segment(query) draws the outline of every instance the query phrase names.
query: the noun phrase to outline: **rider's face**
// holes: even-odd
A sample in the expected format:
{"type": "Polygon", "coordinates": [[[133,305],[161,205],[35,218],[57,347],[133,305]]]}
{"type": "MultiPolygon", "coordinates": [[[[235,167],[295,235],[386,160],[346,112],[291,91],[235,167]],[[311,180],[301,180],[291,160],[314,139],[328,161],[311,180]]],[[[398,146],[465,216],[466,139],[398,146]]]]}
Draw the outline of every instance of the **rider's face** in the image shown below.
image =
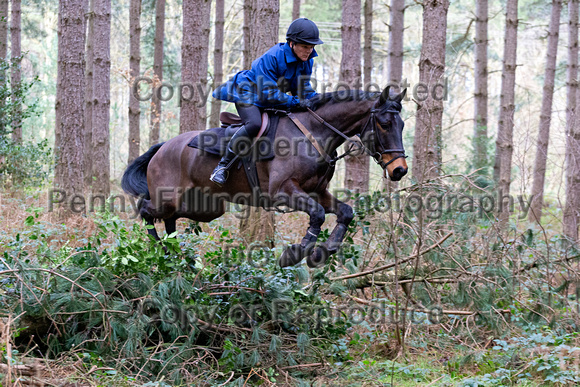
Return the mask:
{"type": "Polygon", "coordinates": [[[301,61],[307,61],[312,52],[314,48],[314,45],[303,44],[299,43],[291,43],[295,54],[301,61]]]}

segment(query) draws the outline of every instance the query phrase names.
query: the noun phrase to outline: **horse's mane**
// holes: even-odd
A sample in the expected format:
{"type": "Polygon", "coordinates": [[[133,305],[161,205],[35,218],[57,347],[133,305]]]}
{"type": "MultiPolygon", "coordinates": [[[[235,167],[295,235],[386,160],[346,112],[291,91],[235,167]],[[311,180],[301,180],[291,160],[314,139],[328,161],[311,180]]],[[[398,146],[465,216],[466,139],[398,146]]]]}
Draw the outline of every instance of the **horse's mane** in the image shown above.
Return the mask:
{"type": "MultiPolygon", "coordinates": [[[[323,94],[319,94],[313,98],[313,110],[316,110],[322,107],[346,102],[357,101],[370,101],[378,99],[381,93],[379,92],[370,92],[358,89],[350,89],[346,90],[342,90],[333,92],[328,92],[323,94]]],[[[390,108],[401,111],[402,105],[396,101],[388,100],[386,104],[390,108]]]]}

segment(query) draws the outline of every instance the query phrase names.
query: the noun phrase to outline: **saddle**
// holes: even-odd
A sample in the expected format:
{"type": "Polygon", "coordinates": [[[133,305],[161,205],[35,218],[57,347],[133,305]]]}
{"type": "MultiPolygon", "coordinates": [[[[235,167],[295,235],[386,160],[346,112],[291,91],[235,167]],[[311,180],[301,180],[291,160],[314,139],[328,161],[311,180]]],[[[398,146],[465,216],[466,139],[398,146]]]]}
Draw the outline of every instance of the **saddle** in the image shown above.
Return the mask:
{"type": "MultiPolygon", "coordinates": [[[[237,167],[239,168],[243,165],[249,183],[253,193],[254,200],[258,200],[262,196],[256,166],[256,161],[267,161],[274,158],[274,141],[279,120],[278,111],[262,112],[262,124],[259,132],[253,140],[253,144],[247,156],[241,157],[237,167]]],[[[201,133],[190,141],[188,146],[199,149],[205,152],[216,155],[221,156],[225,154],[229,142],[233,134],[243,125],[240,117],[232,113],[222,112],[220,115],[221,127],[209,129],[201,133]]]]}
{"type": "Polygon", "coordinates": [[[222,127],[227,127],[233,125],[240,125],[243,123],[242,122],[241,118],[237,115],[233,113],[227,112],[221,112],[219,117],[222,124],[222,127]]]}
{"type": "MultiPolygon", "coordinates": [[[[228,112],[222,112],[220,115],[221,126],[217,128],[212,128],[204,131],[190,141],[188,146],[199,149],[210,154],[220,156],[224,155],[229,141],[234,133],[242,126],[242,122],[239,116],[228,112]]],[[[253,161],[267,161],[274,158],[274,143],[279,117],[275,112],[262,112],[262,125],[258,134],[254,139],[253,150],[249,153],[253,161]]]]}

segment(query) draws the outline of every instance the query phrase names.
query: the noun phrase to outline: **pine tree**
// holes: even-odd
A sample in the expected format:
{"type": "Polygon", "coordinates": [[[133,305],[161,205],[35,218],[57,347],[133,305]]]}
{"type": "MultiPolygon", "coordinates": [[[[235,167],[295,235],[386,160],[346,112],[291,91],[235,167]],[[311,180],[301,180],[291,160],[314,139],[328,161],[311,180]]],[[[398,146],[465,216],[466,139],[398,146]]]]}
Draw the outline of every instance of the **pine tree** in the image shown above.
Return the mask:
{"type": "Polygon", "coordinates": [[[109,142],[110,98],[110,68],[111,64],[110,53],[111,9],[111,0],[94,0],[94,52],[93,75],[93,99],[92,113],[93,117],[92,148],[93,161],[92,166],[92,175],[94,179],[92,190],[93,195],[101,195],[107,198],[110,193],[110,146],[109,142]]]}
{"type": "Polygon", "coordinates": [[[301,0],[293,0],[292,16],[292,20],[296,20],[297,19],[300,17],[300,12],[301,0]]]}
{"type": "Polygon", "coordinates": [[[474,106],[474,133],[473,137],[474,159],[474,168],[479,170],[478,175],[487,176],[487,141],[488,133],[487,129],[488,123],[488,64],[488,0],[476,0],[475,29],[475,67],[474,71],[475,77],[474,106]]]}
{"type": "MultiPolygon", "coordinates": [[[[278,42],[279,14],[279,0],[245,0],[244,7],[248,6],[248,9],[244,8],[244,20],[245,26],[253,25],[253,28],[248,28],[243,31],[249,33],[249,37],[244,37],[244,42],[248,41],[249,47],[249,51],[244,53],[244,63],[249,62],[257,58],[278,42]],[[249,19],[245,20],[247,11],[249,19]]],[[[240,221],[240,233],[246,237],[247,242],[251,242],[258,241],[266,243],[269,247],[274,247],[275,225],[274,212],[270,212],[264,211],[259,208],[252,207],[248,213],[248,216],[240,221]]]]}
{"type": "MultiPolygon", "coordinates": [[[[5,61],[7,56],[8,38],[8,10],[9,0],[0,0],[0,60],[5,61]]],[[[6,79],[7,75],[3,69],[0,69],[0,88],[6,87],[6,79]]],[[[3,135],[6,131],[4,120],[0,120],[0,135],[3,135]]],[[[7,104],[5,100],[0,99],[0,110],[7,104]]]]}
{"type": "Polygon", "coordinates": [[[183,21],[182,62],[182,84],[191,85],[196,89],[191,91],[192,98],[185,98],[181,99],[180,120],[180,133],[196,130],[206,130],[206,101],[202,100],[198,87],[205,90],[207,86],[208,53],[211,0],[184,0],[183,5],[183,21]]]}
{"type": "MultiPolygon", "coordinates": [[[[21,0],[12,0],[11,21],[11,49],[12,65],[11,78],[12,96],[17,95],[19,89],[21,85],[21,67],[20,58],[22,54],[21,51],[21,0]]],[[[21,120],[22,110],[20,101],[14,101],[13,105],[12,138],[15,143],[22,143],[22,133],[21,120]]]]}
{"type": "MultiPolygon", "coordinates": [[[[362,85],[361,78],[361,49],[360,45],[361,37],[361,0],[343,0],[342,7],[342,55],[340,71],[340,81],[348,85],[352,89],[360,89],[362,85]]],[[[346,189],[354,191],[367,192],[369,188],[369,157],[363,152],[351,155],[345,158],[345,166],[346,170],[345,175],[344,185],[346,189]]]]}
{"type": "MultiPolygon", "coordinates": [[[[129,22],[130,36],[130,82],[132,86],[136,78],[140,76],[140,48],[141,26],[140,20],[141,12],[142,0],[131,0],[130,5],[130,18],[129,22]]],[[[128,116],[129,125],[128,152],[128,164],[140,155],[140,106],[139,101],[133,93],[133,86],[130,90],[128,116]]]]}
{"type": "Polygon", "coordinates": [[[449,1],[429,0],[423,2],[423,33],[419,69],[420,75],[419,82],[427,86],[427,92],[418,97],[419,101],[417,110],[415,134],[413,148],[414,157],[412,171],[414,179],[419,182],[438,176],[441,171],[442,153],[441,155],[442,142],[441,138],[443,106],[442,96],[436,94],[437,86],[443,84],[444,80],[447,16],[449,1]]]}
{"type": "Polygon", "coordinates": [[[563,217],[563,234],[573,241],[578,241],[578,230],[580,215],[580,130],[577,117],[580,112],[578,93],[578,54],[579,50],[578,43],[579,0],[569,0],[568,4],[569,14],[568,32],[569,36],[568,41],[567,97],[566,120],[566,149],[565,154],[566,200],[563,217]]]}
{"type": "MultiPolygon", "coordinates": [[[[83,193],[83,157],[84,97],[85,81],[84,77],[85,31],[85,14],[87,10],[86,0],[59,0],[58,66],[57,85],[57,92],[55,108],[56,123],[55,128],[55,144],[56,164],[54,184],[54,189],[63,190],[69,199],[73,195],[83,193]]],[[[70,208],[63,207],[59,210],[62,217],[70,214],[70,208]]]]}
{"type": "MultiPolygon", "coordinates": [[[[223,57],[224,35],[224,0],[216,0],[215,11],[215,32],[214,55],[214,67],[213,90],[223,83],[223,57]]],[[[211,104],[210,127],[216,127],[220,125],[219,116],[221,108],[221,101],[217,99],[213,99],[211,104]]]]}
{"type": "Polygon", "coordinates": [[[541,220],[546,169],[551,117],[556,67],[556,61],[559,33],[559,27],[562,4],[562,0],[552,0],[552,6],[551,17],[548,36],[548,42],[546,63],[540,120],[533,177],[532,196],[532,200],[529,215],[529,220],[538,222],[541,220]]]}
{"type": "MultiPolygon", "coordinates": [[[[508,0],[506,10],[506,23],[505,32],[502,77],[500,101],[500,113],[498,123],[498,132],[496,144],[496,153],[494,169],[494,177],[497,183],[498,193],[501,198],[509,194],[511,181],[512,156],[513,152],[513,134],[515,103],[516,56],[517,50],[518,0],[508,0]]],[[[501,203],[498,203],[498,209],[500,221],[504,226],[509,216],[508,206],[503,203],[503,198],[501,203]]]]}
{"type": "Polygon", "coordinates": [[[84,136],[83,169],[84,167],[84,184],[86,189],[90,192],[93,182],[93,149],[92,145],[93,125],[93,113],[94,95],[93,91],[94,77],[94,28],[95,0],[87,0],[88,2],[86,47],[85,58],[85,97],[84,136]]]}
{"type": "Polygon", "coordinates": [[[404,24],[405,0],[391,0],[390,11],[389,45],[388,50],[388,61],[387,68],[388,72],[387,79],[388,83],[392,86],[394,91],[400,91],[399,85],[402,80],[403,70],[403,62],[404,52],[403,48],[404,38],[404,24]]]}
{"type": "Polygon", "coordinates": [[[363,60],[363,81],[365,86],[370,84],[372,82],[371,77],[372,70],[373,64],[372,56],[373,50],[372,46],[373,22],[373,0],[365,0],[364,7],[364,37],[363,60]]]}
{"type": "MultiPolygon", "coordinates": [[[[154,80],[153,84],[154,88],[159,87],[163,81],[163,63],[164,41],[165,19],[165,0],[155,0],[156,9],[155,26],[154,51],[154,62],[153,66],[154,76],[154,80]]],[[[161,113],[161,101],[154,92],[152,96],[151,107],[149,145],[151,146],[159,142],[161,113]]]]}
{"type": "MultiPolygon", "coordinates": [[[[404,24],[405,0],[391,0],[390,9],[389,45],[388,50],[387,77],[387,82],[392,88],[393,92],[400,92],[400,84],[402,80],[404,51],[403,47],[404,39],[404,24]]],[[[392,181],[388,179],[383,179],[383,189],[394,191],[398,186],[398,182],[392,181]]]]}
{"type": "Polygon", "coordinates": [[[252,61],[251,44],[251,39],[250,28],[252,24],[253,0],[244,0],[243,3],[243,61],[243,69],[250,69],[252,61]]]}

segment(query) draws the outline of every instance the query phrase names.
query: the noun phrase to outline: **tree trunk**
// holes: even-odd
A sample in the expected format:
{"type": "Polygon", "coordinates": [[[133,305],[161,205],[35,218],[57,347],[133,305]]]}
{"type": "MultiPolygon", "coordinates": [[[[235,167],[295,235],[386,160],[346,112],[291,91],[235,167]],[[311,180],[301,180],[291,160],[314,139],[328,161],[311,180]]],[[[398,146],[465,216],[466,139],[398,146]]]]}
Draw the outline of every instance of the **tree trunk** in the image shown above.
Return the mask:
{"type": "Polygon", "coordinates": [[[252,0],[251,15],[251,24],[254,28],[250,28],[250,55],[251,61],[255,60],[273,46],[278,43],[279,23],[279,0],[252,0]]]}
{"type": "MultiPolygon", "coordinates": [[[[21,0],[12,0],[12,9],[11,13],[12,17],[11,24],[11,48],[12,64],[11,79],[12,95],[16,96],[20,94],[19,90],[21,82],[21,31],[21,0]]],[[[15,143],[22,143],[22,129],[21,124],[22,110],[20,100],[18,100],[13,102],[12,138],[15,143]]]]}
{"type": "Polygon", "coordinates": [[[293,0],[292,16],[292,20],[296,20],[297,19],[300,17],[300,12],[301,0],[293,0]]]}
{"type": "MultiPolygon", "coordinates": [[[[56,124],[55,129],[55,148],[56,160],[54,184],[54,188],[63,192],[66,196],[68,204],[74,195],[81,195],[83,191],[83,159],[84,95],[85,83],[84,74],[85,34],[85,24],[86,0],[59,0],[58,35],[58,56],[57,93],[55,107],[56,124]]],[[[64,205],[58,210],[61,217],[71,214],[73,208],[64,205]]]]}
{"type": "Polygon", "coordinates": [[[580,100],[578,97],[578,55],[579,51],[578,42],[579,0],[568,0],[569,16],[568,31],[569,35],[568,52],[567,84],[566,137],[565,165],[566,177],[566,200],[563,217],[563,234],[573,241],[578,241],[578,223],[580,215],[580,129],[576,123],[578,122],[577,115],[580,111],[578,104],[580,100]]]}
{"type": "Polygon", "coordinates": [[[92,145],[93,125],[93,114],[94,94],[93,90],[94,78],[94,24],[95,0],[88,0],[87,25],[86,50],[85,55],[86,66],[85,71],[85,112],[84,120],[85,124],[84,129],[84,150],[83,155],[84,183],[86,191],[92,191],[92,186],[94,181],[93,176],[93,149],[92,145]]]}
{"type": "Polygon", "coordinates": [[[110,108],[110,67],[111,63],[110,54],[111,8],[111,0],[94,0],[94,52],[93,95],[94,99],[93,108],[93,133],[92,137],[93,171],[94,182],[92,192],[94,196],[103,195],[106,199],[110,193],[110,154],[109,130],[110,108]]]}
{"type": "MultiPolygon", "coordinates": [[[[130,5],[130,18],[129,22],[130,36],[130,85],[132,86],[135,80],[140,74],[140,48],[141,26],[140,22],[141,12],[142,0],[131,0],[130,5]]],[[[130,89],[128,116],[129,125],[128,154],[128,163],[130,163],[140,155],[140,105],[139,101],[133,94],[132,87],[130,89]]]]}
{"type": "MultiPolygon", "coordinates": [[[[389,45],[388,50],[387,77],[387,81],[394,92],[400,92],[400,84],[402,80],[404,48],[403,50],[405,0],[391,0],[390,11],[389,45]]],[[[398,187],[398,182],[385,178],[383,181],[383,189],[390,191],[395,191],[398,187]]]]}
{"type": "MultiPolygon", "coordinates": [[[[245,66],[247,61],[251,64],[252,60],[256,59],[278,42],[279,16],[279,0],[245,0],[244,7],[248,6],[250,10],[244,9],[245,20],[245,26],[251,25],[255,27],[243,31],[250,34],[249,38],[244,37],[244,42],[249,41],[249,45],[250,49],[247,56],[244,56],[244,68],[251,68],[245,66]],[[246,12],[249,12],[249,19],[246,21],[246,12]]],[[[257,242],[261,242],[265,243],[267,247],[273,248],[275,239],[275,225],[274,212],[265,211],[259,208],[251,207],[247,218],[242,219],[240,223],[240,233],[245,236],[247,243],[257,242]]]]}
{"type": "Polygon", "coordinates": [[[201,97],[201,89],[204,95],[207,93],[208,48],[209,42],[211,0],[184,0],[183,5],[183,29],[182,52],[182,85],[191,85],[196,90],[191,90],[192,94],[187,94],[185,86],[183,90],[185,95],[181,100],[180,119],[180,134],[193,130],[206,130],[206,102],[201,97]]]}
{"type": "Polygon", "coordinates": [[[506,10],[506,23],[504,45],[504,53],[500,101],[500,113],[498,123],[498,134],[496,144],[496,156],[494,168],[494,176],[497,182],[497,186],[501,200],[497,205],[498,213],[501,224],[504,226],[509,216],[509,208],[503,200],[506,195],[509,195],[511,179],[512,156],[513,152],[513,132],[515,104],[514,102],[515,94],[515,89],[518,17],[517,9],[518,5],[518,0],[508,0],[506,10]]]}
{"type": "MultiPolygon", "coordinates": [[[[216,0],[215,17],[215,32],[214,55],[214,72],[213,85],[212,89],[214,89],[223,83],[223,55],[224,33],[224,25],[225,21],[224,16],[224,0],[216,0]]],[[[221,101],[218,99],[213,99],[211,105],[211,112],[209,125],[211,128],[220,126],[219,115],[221,108],[221,101]]]]}
{"type": "Polygon", "coordinates": [[[250,41],[251,39],[250,28],[252,21],[252,16],[253,0],[244,0],[243,5],[243,63],[243,69],[250,69],[251,67],[252,59],[251,46],[250,41]]]}
{"type": "Polygon", "coordinates": [[[423,28],[422,45],[419,66],[420,77],[419,82],[427,87],[427,93],[417,93],[418,104],[415,130],[412,173],[415,180],[420,183],[427,179],[440,175],[442,158],[441,151],[441,134],[443,107],[442,85],[444,84],[447,14],[449,6],[449,0],[425,0],[423,4],[423,28]]]}
{"type": "MultiPolygon", "coordinates": [[[[364,37],[363,60],[363,80],[364,84],[363,89],[366,89],[372,82],[371,76],[373,63],[372,58],[373,48],[372,50],[373,18],[373,0],[365,0],[364,5],[364,37]]],[[[369,157],[365,155],[362,161],[366,163],[367,172],[370,172],[370,161],[369,157]]],[[[368,177],[367,179],[366,189],[368,192],[368,177]]]]}
{"type": "Polygon", "coordinates": [[[488,104],[488,70],[487,66],[488,58],[488,0],[476,0],[475,39],[475,66],[474,70],[475,80],[474,103],[474,134],[473,138],[474,160],[473,168],[479,170],[478,175],[483,177],[487,177],[487,142],[488,134],[487,130],[488,122],[488,116],[487,112],[488,104]]]}
{"type": "Polygon", "coordinates": [[[394,91],[400,91],[399,85],[402,80],[403,66],[403,59],[404,53],[403,49],[405,0],[391,0],[390,11],[389,47],[388,50],[388,72],[387,76],[389,84],[393,86],[394,91]]]}
{"type": "MultiPolygon", "coordinates": [[[[8,37],[8,10],[9,0],[0,0],[0,60],[2,61],[6,60],[7,55],[8,37]]],[[[5,117],[0,117],[0,136],[5,135],[8,129],[6,126],[7,123],[5,117]]],[[[0,69],[0,88],[5,87],[7,74],[4,70],[0,69]]],[[[4,95],[0,100],[0,110],[2,110],[6,103],[4,95]]]]}
{"type": "Polygon", "coordinates": [[[8,39],[8,24],[9,16],[8,18],[9,8],[9,0],[0,0],[0,59],[6,59],[7,55],[8,39]]]}
{"type": "MultiPolygon", "coordinates": [[[[357,89],[361,88],[361,23],[361,0],[343,0],[342,5],[342,55],[340,71],[340,82],[348,84],[351,89],[357,89]]],[[[353,191],[368,192],[369,186],[369,157],[363,152],[359,152],[345,158],[346,171],[344,184],[346,189],[353,191]]]]}
{"type": "MultiPolygon", "coordinates": [[[[160,86],[163,80],[163,56],[164,32],[165,10],[165,0],[156,0],[156,19],[154,46],[154,63],[153,67],[154,73],[153,90],[160,86]]],[[[152,97],[151,108],[149,146],[156,145],[159,141],[160,131],[161,107],[161,102],[154,91],[152,97]]]]}
{"type": "Polygon", "coordinates": [[[372,81],[371,76],[373,63],[372,62],[372,37],[373,29],[372,31],[373,15],[373,0],[365,0],[364,7],[364,38],[363,61],[363,80],[365,87],[369,85],[372,81]]]}
{"type": "Polygon", "coordinates": [[[543,202],[543,197],[548,149],[551,118],[556,66],[556,61],[559,33],[559,27],[562,4],[562,0],[553,0],[550,24],[549,29],[547,53],[545,73],[539,129],[533,177],[532,194],[532,201],[529,214],[529,222],[541,221],[541,217],[543,202]]]}

